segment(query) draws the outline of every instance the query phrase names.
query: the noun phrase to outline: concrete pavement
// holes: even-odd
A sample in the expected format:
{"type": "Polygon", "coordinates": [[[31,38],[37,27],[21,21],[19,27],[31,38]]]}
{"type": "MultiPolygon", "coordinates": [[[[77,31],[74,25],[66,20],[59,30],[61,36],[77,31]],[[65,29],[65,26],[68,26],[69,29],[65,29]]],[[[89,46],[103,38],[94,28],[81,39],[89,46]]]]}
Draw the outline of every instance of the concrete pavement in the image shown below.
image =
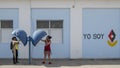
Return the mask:
{"type": "Polygon", "coordinates": [[[31,65],[28,64],[28,60],[19,60],[19,63],[18,64],[14,64],[12,63],[12,59],[0,59],[0,68],[120,68],[120,60],[116,59],[112,60],[85,60],[77,59],[73,60],[67,59],[54,59],[52,60],[52,64],[47,64],[49,63],[44,64],[40,63],[43,61],[40,59],[36,59],[32,60],[32,61],[31,65]]]}

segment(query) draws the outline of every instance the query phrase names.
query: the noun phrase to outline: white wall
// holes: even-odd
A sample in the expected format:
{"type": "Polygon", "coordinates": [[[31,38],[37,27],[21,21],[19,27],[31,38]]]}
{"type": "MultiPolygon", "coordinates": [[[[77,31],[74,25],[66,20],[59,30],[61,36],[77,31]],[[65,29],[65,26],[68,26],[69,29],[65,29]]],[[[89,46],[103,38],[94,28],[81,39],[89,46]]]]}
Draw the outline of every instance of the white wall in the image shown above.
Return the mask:
{"type": "MultiPolygon", "coordinates": [[[[20,0],[19,3],[20,4],[19,9],[19,29],[21,29],[25,30],[28,35],[29,37],[30,35],[30,33],[31,29],[30,31],[31,27],[31,11],[30,6],[31,8],[30,4],[31,4],[29,0],[20,0]]],[[[29,54],[28,56],[29,52],[28,53],[29,50],[28,45],[26,46],[21,45],[20,47],[19,45],[19,57],[22,58],[28,58],[29,54]]]]}
{"type": "MultiPolygon", "coordinates": [[[[32,25],[30,24],[31,22],[31,11],[30,7],[33,8],[71,8],[70,25],[70,58],[74,59],[77,58],[82,58],[82,8],[120,8],[120,1],[116,0],[75,0],[77,2],[74,2],[74,0],[35,0],[31,0],[31,7],[30,4],[30,0],[0,0],[0,8],[19,8],[19,28],[23,29],[28,33],[26,34],[30,35],[30,29],[32,25]],[[75,8],[73,8],[73,5],[75,5],[75,8]]],[[[20,46],[20,58],[28,58],[28,47],[20,46]]]]}
{"type": "Polygon", "coordinates": [[[82,56],[82,14],[81,9],[76,8],[72,8],[71,11],[71,18],[70,31],[70,41],[71,39],[70,44],[71,44],[70,49],[70,58],[74,59],[75,58],[81,58],[82,56]]]}
{"type": "Polygon", "coordinates": [[[71,8],[71,22],[70,29],[71,27],[70,32],[71,35],[70,36],[71,40],[70,38],[71,42],[70,40],[71,47],[70,52],[71,53],[70,57],[71,59],[84,58],[83,56],[82,58],[82,9],[85,8],[120,8],[120,3],[119,5],[120,1],[118,0],[113,0],[115,1],[111,0],[75,0],[74,4],[75,8],[71,8]]]}
{"type": "Polygon", "coordinates": [[[77,6],[83,8],[120,8],[120,3],[119,5],[120,1],[120,0],[80,0],[82,1],[76,0],[78,1],[80,1],[76,3],[77,6]]]}
{"type": "MultiPolygon", "coordinates": [[[[73,42],[72,38],[73,40],[72,36],[73,36],[72,34],[71,37],[71,41],[72,39],[71,44],[71,48],[72,48],[72,47],[75,43],[76,42],[76,46],[74,47],[73,50],[71,49],[71,53],[73,53],[71,56],[71,58],[75,58],[73,59],[78,58],[85,58],[83,57],[82,56],[82,52],[83,54],[82,50],[82,9],[85,8],[120,8],[120,3],[119,5],[120,1],[120,0],[83,0],[79,1],[81,0],[76,0],[75,6],[76,4],[76,10],[77,8],[75,15],[76,13],[75,17],[76,15],[76,17],[79,16],[79,19],[75,20],[78,22],[79,20],[79,25],[81,25],[81,27],[80,31],[81,29],[80,33],[81,31],[80,35],[75,35],[80,37],[79,38],[81,39],[80,43],[78,40],[79,40],[79,39],[74,42],[73,42]],[[81,50],[78,51],[78,52],[81,54],[77,56],[76,54],[74,57],[75,52],[77,54],[77,46],[79,48],[80,46],[81,50]],[[78,13],[76,12],[79,11],[80,16],[76,14],[78,13]],[[81,45],[77,45],[79,42],[80,44],[81,45]],[[75,49],[76,47],[76,51],[75,49]]],[[[73,33],[72,32],[75,32],[74,30],[77,28],[73,28],[71,31],[71,34],[73,33]]],[[[78,25],[77,24],[75,25],[76,24],[72,25],[77,27],[78,25]]],[[[71,20],[73,20],[72,18],[71,20]]],[[[76,29],[76,31],[76,33],[77,31],[76,29]]]]}
{"type": "Polygon", "coordinates": [[[73,8],[73,7],[75,4],[74,0],[64,0],[66,1],[62,0],[57,1],[55,0],[45,0],[43,1],[35,0],[33,1],[32,2],[32,8],[71,8],[70,15],[71,15],[70,18],[71,19],[70,22],[70,58],[73,58],[71,59],[76,58],[81,58],[82,56],[82,12],[81,11],[83,10],[76,8],[78,7],[73,8]]]}
{"type": "MultiPolygon", "coordinates": [[[[17,27],[26,31],[29,36],[30,34],[31,23],[30,25],[31,21],[30,10],[30,5],[29,0],[0,0],[0,8],[18,8],[19,10],[19,17],[18,15],[19,19],[19,22],[18,20],[19,27],[17,27]]],[[[28,58],[28,45],[24,47],[22,43],[21,43],[19,47],[19,57],[22,58],[28,58]]]]}

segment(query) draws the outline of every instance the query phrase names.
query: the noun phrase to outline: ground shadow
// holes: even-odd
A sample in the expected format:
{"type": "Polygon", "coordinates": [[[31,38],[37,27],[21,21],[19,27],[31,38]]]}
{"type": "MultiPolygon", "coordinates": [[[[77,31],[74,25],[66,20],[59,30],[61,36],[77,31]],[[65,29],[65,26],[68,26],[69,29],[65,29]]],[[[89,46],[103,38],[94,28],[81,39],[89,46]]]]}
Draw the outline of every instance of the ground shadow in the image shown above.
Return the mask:
{"type": "Polygon", "coordinates": [[[69,59],[52,59],[52,64],[48,64],[48,62],[45,63],[47,64],[42,64],[42,60],[40,59],[36,59],[32,60],[32,63],[30,64],[28,64],[28,60],[24,59],[23,61],[23,59],[19,60],[19,63],[15,64],[13,64],[12,59],[0,59],[0,65],[25,65],[23,66],[27,65],[38,66],[44,65],[42,66],[51,67],[55,67],[68,66],[76,66],[89,65],[120,65],[120,60],[118,59],[112,59],[114,60],[108,59],[110,60],[106,59],[108,60],[104,59],[105,60],[101,59],[95,59],[97,60],[93,59],[91,60],[89,59],[73,59],[75,60],[69,59]]]}

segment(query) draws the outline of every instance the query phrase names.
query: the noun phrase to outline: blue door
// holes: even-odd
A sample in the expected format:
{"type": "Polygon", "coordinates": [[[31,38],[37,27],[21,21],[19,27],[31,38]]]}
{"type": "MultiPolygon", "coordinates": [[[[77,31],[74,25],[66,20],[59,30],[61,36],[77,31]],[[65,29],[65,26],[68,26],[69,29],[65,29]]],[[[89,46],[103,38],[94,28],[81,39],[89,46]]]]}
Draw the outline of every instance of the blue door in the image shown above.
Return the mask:
{"type": "Polygon", "coordinates": [[[120,9],[83,9],[83,51],[82,49],[83,55],[82,53],[84,59],[85,58],[120,58],[120,42],[119,44],[120,40],[120,9]]]}
{"type": "Polygon", "coordinates": [[[12,58],[12,53],[10,49],[10,43],[12,35],[11,34],[14,29],[18,28],[18,9],[0,9],[0,58],[12,58]]]}
{"type": "MultiPolygon", "coordinates": [[[[32,9],[32,19],[31,36],[35,30],[39,29],[43,30],[47,32],[47,34],[52,36],[52,42],[51,46],[52,52],[52,58],[69,58],[70,56],[70,47],[69,42],[70,44],[69,40],[70,42],[69,38],[70,36],[69,32],[70,34],[69,26],[70,28],[70,10],[68,9],[32,9]]],[[[38,42],[40,43],[35,47],[33,47],[32,52],[33,59],[34,58],[43,58],[44,49],[44,45],[46,45],[42,42],[38,42]]]]}

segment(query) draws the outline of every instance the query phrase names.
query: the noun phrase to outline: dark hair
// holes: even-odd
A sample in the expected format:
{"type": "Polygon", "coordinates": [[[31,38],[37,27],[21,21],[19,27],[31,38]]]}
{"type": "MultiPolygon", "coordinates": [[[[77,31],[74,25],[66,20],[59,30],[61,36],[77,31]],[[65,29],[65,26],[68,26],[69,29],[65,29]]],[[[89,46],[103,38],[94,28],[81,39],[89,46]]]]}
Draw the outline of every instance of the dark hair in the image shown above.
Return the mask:
{"type": "Polygon", "coordinates": [[[53,38],[49,35],[47,36],[49,40],[50,39],[53,38]]]}
{"type": "Polygon", "coordinates": [[[16,37],[12,37],[12,40],[17,40],[17,38],[16,37]]]}

